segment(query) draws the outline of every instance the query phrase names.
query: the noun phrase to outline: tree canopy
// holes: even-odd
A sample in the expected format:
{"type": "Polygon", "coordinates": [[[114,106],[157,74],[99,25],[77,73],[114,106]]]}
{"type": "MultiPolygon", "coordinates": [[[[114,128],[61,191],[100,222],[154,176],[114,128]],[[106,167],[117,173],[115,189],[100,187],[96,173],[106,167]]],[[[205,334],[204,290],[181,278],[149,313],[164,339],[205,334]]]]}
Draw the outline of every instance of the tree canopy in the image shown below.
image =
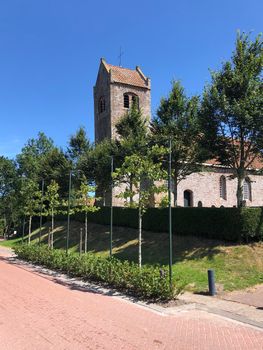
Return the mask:
{"type": "Polygon", "coordinates": [[[211,156],[215,156],[222,164],[233,168],[233,176],[238,179],[237,192],[237,204],[239,207],[243,205],[243,189],[244,181],[247,175],[247,171],[255,159],[263,155],[263,82],[262,78],[263,58],[263,45],[261,36],[259,36],[252,42],[248,34],[237,34],[235,48],[231,60],[224,63],[219,71],[212,72],[211,83],[205,88],[203,96],[200,117],[203,133],[203,144],[209,152],[211,156]]]}

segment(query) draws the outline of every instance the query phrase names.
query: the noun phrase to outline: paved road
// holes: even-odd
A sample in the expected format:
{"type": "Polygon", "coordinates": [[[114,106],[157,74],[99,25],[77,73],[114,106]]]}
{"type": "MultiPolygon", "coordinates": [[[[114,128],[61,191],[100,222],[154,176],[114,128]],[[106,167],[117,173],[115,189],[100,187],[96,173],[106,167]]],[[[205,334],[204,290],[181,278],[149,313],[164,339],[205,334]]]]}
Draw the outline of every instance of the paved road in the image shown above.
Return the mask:
{"type": "Polygon", "coordinates": [[[150,350],[161,349],[165,350],[216,349],[224,350],[239,349],[254,350],[263,349],[263,332],[207,313],[195,310],[179,313],[173,316],[165,316],[123,300],[100,294],[84,291],[79,288],[72,288],[57,282],[55,278],[36,273],[23,266],[10,263],[6,254],[2,250],[0,258],[0,350],[8,350],[91,349],[129,350],[134,349],[145,349],[150,350]]]}

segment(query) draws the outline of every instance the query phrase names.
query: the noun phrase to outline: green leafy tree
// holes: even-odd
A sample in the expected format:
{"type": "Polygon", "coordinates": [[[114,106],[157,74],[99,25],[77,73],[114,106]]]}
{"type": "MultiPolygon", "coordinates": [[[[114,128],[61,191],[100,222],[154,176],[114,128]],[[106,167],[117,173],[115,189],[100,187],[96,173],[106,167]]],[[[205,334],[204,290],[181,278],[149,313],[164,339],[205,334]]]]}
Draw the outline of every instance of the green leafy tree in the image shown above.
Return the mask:
{"type": "Polygon", "coordinates": [[[88,151],[91,147],[91,145],[87,137],[85,128],[84,127],[80,127],[75,134],[71,136],[69,142],[69,146],[67,150],[67,154],[74,164],[76,164],[82,155],[88,151]]]}
{"type": "Polygon", "coordinates": [[[150,203],[152,197],[155,194],[163,192],[167,189],[163,186],[158,184],[158,182],[166,177],[166,173],[162,168],[162,164],[154,161],[154,157],[162,157],[166,152],[165,148],[157,146],[154,146],[146,151],[145,155],[137,154],[126,156],[124,161],[121,167],[116,169],[115,173],[113,175],[116,183],[121,184],[125,183],[125,178],[130,176],[131,172],[133,175],[132,180],[132,187],[126,186],[122,192],[118,196],[126,201],[126,205],[131,207],[138,208],[138,225],[139,229],[138,236],[138,263],[141,268],[142,256],[141,250],[142,244],[142,223],[143,215],[150,203]],[[132,202],[126,200],[130,197],[134,198],[132,202]]]}
{"type": "Polygon", "coordinates": [[[17,222],[19,217],[19,213],[17,205],[17,191],[18,187],[17,172],[16,167],[14,161],[7,158],[1,156],[0,159],[0,218],[4,224],[4,235],[9,231],[11,226],[15,226],[17,222]]]}
{"type": "Polygon", "coordinates": [[[41,198],[42,194],[40,190],[39,189],[38,183],[31,179],[25,178],[22,181],[21,189],[20,193],[22,200],[21,199],[21,204],[23,208],[24,215],[29,217],[28,236],[28,244],[30,244],[31,240],[32,218],[35,216],[40,216],[41,198]]]}
{"type": "Polygon", "coordinates": [[[26,144],[22,149],[21,153],[17,155],[16,159],[18,166],[18,170],[20,174],[27,177],[37,181],[41,178],[41,169],[42,171],[41,163],[46,154],[47,154],[54,148],[54,144],[52,139],[49,138],[41,131],[36,139],[29,139],[26,144]]]}
{"type": "Polygon", "coordinates": [[[255,159],[263,154],[263,82],[262,78],[263,56],[263,45],[261,36],[259,36],[253,41],[250,40],[249,35],[243,33],[237,35],[234,52],[231,60],[224,63],[219,71],[212,73],[212,79],[211,84],[206,87],[203,96],[201,112],[200,114],[204,137],[203,136],[204,145],[210,152],[210,154],[217,157],[221,164],[228,166],[233,169],[233,177],[237,177],[237,189],[236,194],[238,207],[243,206],[243,188],[245,179],[248,173],[248,170],[255,159]]]}
{"type": "MultiPolygon", "coordinates": [[[[172,151],[172,170],[173,188],[174,206],[177,206],[177,188],[180,181],[198,169],[197,164],[202,158],[203,154],[200,147],[200,131],[198,119],[199,103],[199,98],[195,96],[191,98],[187,97],[183,88],[179,81],[174,81],[172,85],[172,89],[167,98],[162,98],[156,115],[151,124],[152,138],[152,142],[168,147],[169,139],[171,139],[172,151]]],[[[168,155],[163,164],[164,168],[167,168],[168,160],[168,155]]]]}
{"type": "Polygon", "coordinates": [[[61,149],[55,147],[47,153],[43,158],[41,162],[41,177],[45,179],[45,183],[49,183],[54,179],[59,185],[59,190],[60,196],[64,197],[67,195],[68,191],[69,172],[71,168],[71,161],[69,161],[61,149]]]}
{"type": "Polygon", "coordinates": [[[54,180],[52,180],[50,184],[47,187],[47,189],[45,195],[45,200],[48,204],[46,208],[45,214],[51,217],[51,237],[49,237],[50,248],[53,249],[54,235],[54,219],[55,215],[59,213],[59,208],[61,204],[58,191],[59,191],[59,187],[58,183],[54,180]]]}
{"type": "MultiPolygon", "coordinates": [[[[143,155],[145,151],[148,146],[148,136],[147,134],[149,121],[147,117],[143,115],[136,102],[134,102],[131,107],[120,119],[116,125],[116,131],[118,135],[117,139],[115,141],[116,148],[115,149],[114,158],[115,166],[118,167],[123,163],[125,157],[133,155],[134,153],[143,155]]],[[[134,174],[131,172],[125,179],[126,184],[130,187],[130,193],[132,193],[133,180],[134,174]]],[[[134,197],[130,196],[130,202],[132,203],[134,197]]]]}
{"type": "Polygon", "coordinates": [[[93,212],[95,212],[99,210],[99,208],[95,206],[95,196],[94,198],[95,190],[95,186],[89,185],[87,180],[85,176],[83,176],[81,180],[80,188],[77,193],[77,198],[76,202],[77,206],[77,211],[81,212],[85,214],[85,223],[84,244],[84,252],[86,253],[88,249],[88,213],[93,212]]]}
{"type": "Polygon", "coordinates": [[[107,196],[109,194],[111,186],[111,156],[116,153],[116,147],[114,143],[109,140],[104,140],[96,145],[91,149],[83,154],[80,160],[79,167],[91,183],[95,184],[96,188],[96,196],[101,198],[102,204],[105,205],[109,202],[107,196]]]}

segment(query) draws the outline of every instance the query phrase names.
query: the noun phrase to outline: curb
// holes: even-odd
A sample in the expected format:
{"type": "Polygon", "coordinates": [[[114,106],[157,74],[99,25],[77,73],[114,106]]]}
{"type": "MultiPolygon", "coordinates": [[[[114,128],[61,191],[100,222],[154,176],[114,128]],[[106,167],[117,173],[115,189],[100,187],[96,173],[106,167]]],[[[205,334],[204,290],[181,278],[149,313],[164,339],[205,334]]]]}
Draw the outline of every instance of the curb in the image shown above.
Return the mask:
{"type": "Polygon", "coordinates": [[[209,307],[204,303],[200,303],[189,300],[185,300],[182,296],[178,299],[186,303],[178,306],[166,307],[152,303],[148,303],[124,294],[118,291],[113,290],[100,285],[89,282],[85,282],[78,278],[72,278],[65,274],[36,265],[30,263],[16,258],[16,256],[6,257],[10,264],[14,264],[18,267],[38,274],[45,278],[46,276],[53,278],[54,283],[56,279],[65,284],[65,286],[76,286],[85,289],[94,293],[102,294],[111,297],[128,302],[163,316],[173,316],[179,313],[194,310],[202,311],[222,317],[257,329],[258,330],[263,331],[263,323],[252,319],[234,312],[228,311],[214,307],[209,307]]]}

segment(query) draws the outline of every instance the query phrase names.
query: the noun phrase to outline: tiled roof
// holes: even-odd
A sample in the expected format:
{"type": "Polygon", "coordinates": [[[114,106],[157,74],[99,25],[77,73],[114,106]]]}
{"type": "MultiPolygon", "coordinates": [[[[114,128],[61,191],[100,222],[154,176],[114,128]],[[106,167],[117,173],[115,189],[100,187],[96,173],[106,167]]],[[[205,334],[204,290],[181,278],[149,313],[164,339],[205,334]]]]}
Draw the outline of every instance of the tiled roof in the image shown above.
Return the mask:
{"type": "Polygon", "coordinates": [[[134,70],[121,67],[112,65],[107,63],[103,60],[102,61],[103,63],[108,72],[110,72],[112,81],[124,84],[136,86],[138,87],[149,88],[149,82],[148,78],[144,76],[139,67],[138,67],[134,70]]]}
{"type": "MultiPolygon", "coordinates": [[[[259,157],[255,158],[249,167],[251,169],[262,169],[263,167],[263,159],[259,157]]],[[[223,165],[216,159],[211,159],[206,161],[205,160],[205,164],[221,166],[223,165]]]]}

